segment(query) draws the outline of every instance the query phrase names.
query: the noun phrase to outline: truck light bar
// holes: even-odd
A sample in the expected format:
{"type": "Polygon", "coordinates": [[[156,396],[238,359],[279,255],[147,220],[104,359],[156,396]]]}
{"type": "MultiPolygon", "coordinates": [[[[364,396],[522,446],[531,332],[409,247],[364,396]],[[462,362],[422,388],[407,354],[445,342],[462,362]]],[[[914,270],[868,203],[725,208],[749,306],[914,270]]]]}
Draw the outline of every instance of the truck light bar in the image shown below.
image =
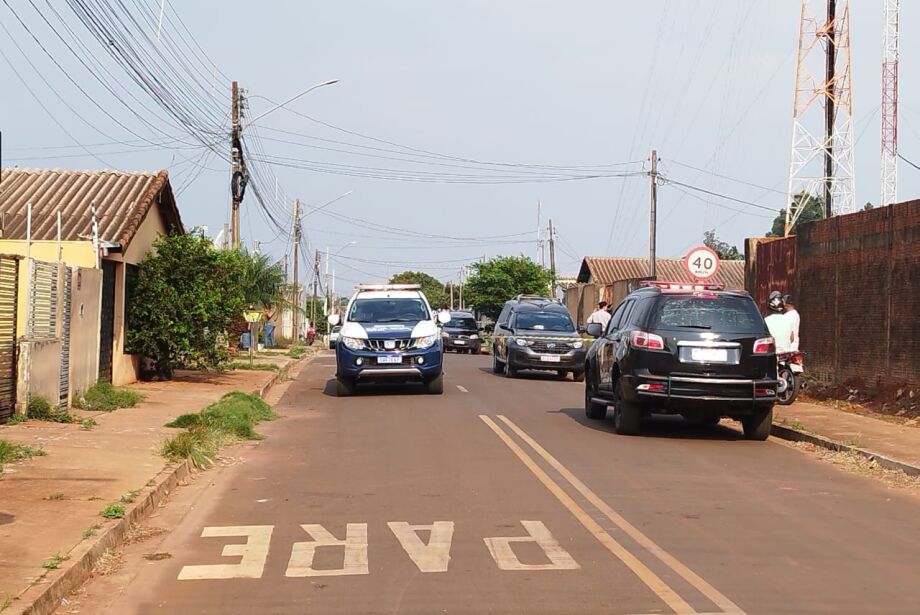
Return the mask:
{"type": "Polygon", "coordinates": [[[355,288],[360,291],[392,291],[415,290],[420,290],[421,286],[418,284],[358,284],[355,288]]]}
{"type": "Polygon", "coordinates": [[[702,291],[709,290],[724,290],[724,284],[716,283],[690,283],[680,282],[658,281],[642,281],[639,286],[646,287],[655,287],[667,290],[702,291]]]}

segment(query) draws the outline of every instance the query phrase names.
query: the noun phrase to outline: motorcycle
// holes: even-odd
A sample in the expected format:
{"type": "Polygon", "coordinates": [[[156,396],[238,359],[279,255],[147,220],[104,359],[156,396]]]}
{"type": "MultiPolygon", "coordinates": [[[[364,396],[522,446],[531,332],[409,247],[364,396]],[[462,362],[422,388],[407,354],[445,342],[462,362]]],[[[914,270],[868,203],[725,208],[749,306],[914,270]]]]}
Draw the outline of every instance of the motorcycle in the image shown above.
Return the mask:
{"type": "Polygon", "coordinates": [[[778,385],[777,392],[777,403],[781,405],[789,405],[793,403],[800,388],[804,388],[804,353],[796,351],[777,354],[778,385]]]}

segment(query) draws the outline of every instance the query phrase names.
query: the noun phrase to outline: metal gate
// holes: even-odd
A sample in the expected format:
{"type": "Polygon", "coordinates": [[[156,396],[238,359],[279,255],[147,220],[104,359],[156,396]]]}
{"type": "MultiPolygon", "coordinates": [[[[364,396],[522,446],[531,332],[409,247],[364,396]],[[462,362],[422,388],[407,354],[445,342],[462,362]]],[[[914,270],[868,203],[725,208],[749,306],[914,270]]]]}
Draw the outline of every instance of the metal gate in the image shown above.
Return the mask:
{"type": "Polygon", "coordinates": [[[72,283],[72,270],[68,267],[63,267],[62,304],[61,351],[60,392],[59,400],[61,408],[67,408],[69,399],[70,351],[71,327],[72,283]]]}
{"type": "Polygon", "coordinates": [[[32,340],[53,339],[57,338],[58,296],[59,291],[58,286],[59,264],[33,260],[31,262],[30,299],[30,307],[27,319],[26,336],[32,340]]]}
{"type": "Polygon", "coordinates": [[[17,348],[16,339],[19,262],[18,257],[0,256],[0,422],[3,422],[15,412],[17,371],[17,348]]]}
{"type": "Polygon", "coordinates": [[[113,347],[114,341],[115,280],[116,270],[116,263],[109,261],[102,261],[103,274],[101,316],[99,360],[99,379],[108,382],[112,382],[113,347]]]}

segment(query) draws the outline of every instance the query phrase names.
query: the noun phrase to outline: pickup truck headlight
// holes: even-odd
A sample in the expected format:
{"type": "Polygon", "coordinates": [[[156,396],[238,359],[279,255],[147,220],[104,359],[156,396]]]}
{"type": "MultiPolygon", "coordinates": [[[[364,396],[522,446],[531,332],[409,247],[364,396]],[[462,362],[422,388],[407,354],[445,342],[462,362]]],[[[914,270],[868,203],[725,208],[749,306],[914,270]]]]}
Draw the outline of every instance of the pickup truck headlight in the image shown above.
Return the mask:
{"type": "Polygon", "coordinates": [[[426,349],[431,347],[437,342],[439,335],[437,334],[433,334],[426,336],[416,338],[416,347],[420,349],[426,349]]]}
{"type": "Polygon", "coordinates": [[[469,334],[469,339],[478,339],[478,335],[474,333],[470,335],[469,334]]]}
{"type": "Polygon", "coordinates": [[[573,348],[576,349],[581,349],[584,345],[585,344],[581,341],[577,341],[573,343],[573,348]]]}
{"type": "Polygon", "coordinates": [[[528,346],[532,343],[528,340],[519,338],[515,338],[515,343],[520,346],[528,346]]]}
{"type": "Polygon", "coordinates": [[[345,347],[351,350],[362,350],[364,346],[363,340],[359,338],[341,336],[339,341],[345,345],[345,347]]]}

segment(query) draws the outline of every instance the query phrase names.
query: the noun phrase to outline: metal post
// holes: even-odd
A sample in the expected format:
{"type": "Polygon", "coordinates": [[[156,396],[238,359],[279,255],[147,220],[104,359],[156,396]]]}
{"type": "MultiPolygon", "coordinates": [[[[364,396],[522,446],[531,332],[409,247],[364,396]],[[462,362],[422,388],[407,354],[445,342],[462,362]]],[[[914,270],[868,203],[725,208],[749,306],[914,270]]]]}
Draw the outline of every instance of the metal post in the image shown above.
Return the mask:
{"type": "Polygon", "coordinates": [[[656,249],[657,227],[657,179],[658,175],[657,168],[657,151],[653,149],[651,153],[650,188],[650,200],[649,255],[649,276],[653,279],[657,279],[656,249]]]}
{"type": "Polygon", "coordinates": [[[548,226],[549,258],[550,256],[550,268],[552,283],[552,290],[551,294],[554,298],[556,295],[556,275],[555,252],[555,241],[552,221],[550,218],[548,226]]]}
{"type": "Polygon", "coordinates": [[[300,234],[299,199],[295,199],[293,219],[294,220],[293,237],[293,301],[292,322],[293,334],[295,343],[299,342],[299,316],[300,300],[299,277],[299,252],[300,234]]]}
{"type": "Polygon", "coordinates": [[[835,31],[836,9],[836,0],[827,0],[827,17],[826,36],[827,42],[825,72],[826,80],[825,103],[825,137],[824,170],[825,179],[824,192],[824,200],[825,218],[833,217],[833,189],[835,169],[834,170],[833,146],[835,119],[836,65],[836,40],[835,31]]]}

